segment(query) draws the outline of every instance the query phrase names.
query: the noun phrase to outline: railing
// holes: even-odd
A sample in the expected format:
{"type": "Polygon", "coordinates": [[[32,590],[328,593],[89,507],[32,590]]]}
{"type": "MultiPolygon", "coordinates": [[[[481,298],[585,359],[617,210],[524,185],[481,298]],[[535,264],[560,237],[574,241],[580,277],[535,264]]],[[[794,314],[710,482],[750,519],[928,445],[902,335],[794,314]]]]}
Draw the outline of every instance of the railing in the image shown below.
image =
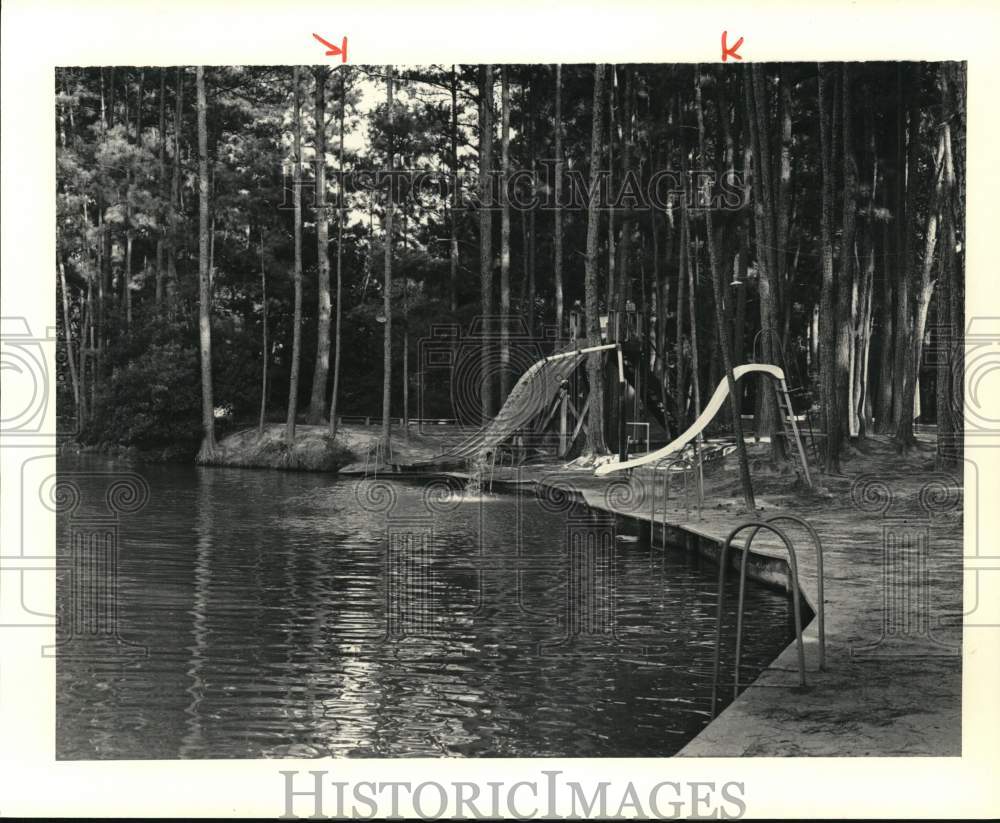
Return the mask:
{"type": "Polygon", "coordinates": [[[495,471],[498,465],[497,460],[497,456],[499,452],[499,468],[502,470],[504,466],[504,456],[509,454],[510,460],[510,468],[513,470],[515,466],[515,458],[514,453],[505,451],[495,447],[491,453],[489,481],[488,488],[491,495],[493,491],[493,483],[495,471]]]}
{"type": "MultiPolygon", "coordinates": [[[[626,423],[627,428],[645,428],[645,435],[643,441],[645,445],[644,452],[648,452],[650,444],[650,424],[647,422],[639,422],[631,421],[626,423]]],[[[634,442],[639,442],[638,438],[631,441],[634,442]]]]}
{"type": "Polygon", "coordinates": [[[694,477],[694,483],[696,490],[696,499],[699,521],[702,516],[703,492],[700,472],[697,465],[687,458],[677,455],[664,458],[654,464],[652,472],[652,485],[650,497],[651,504],[650,517],[652,527],[656,520],[656,494],[658,485],[657,481],[661,471],[663,475],[663,526],[665,530],[667,522],[667,509],[670,496],[670,479],[675,465],[683,468],[685,515],[690,515],[690,497],[688,476],[689,470],[694,477]]]}
{"type": "MultiPolygon", "coordinates": [[[[817,560],[817,623],[819,640],[818,661],[818,670],[825,671],[825,615],[823,549],[821,540],[815,528],[803,518],[796,515],[779,513],[763,519],[767,524],[783,521],[799,525],[809,533],[815,547],[817,560]]],[[[735,657],[736,672],[734,686],[734,698],[738,689],[738,681],[741,652],[743,608],[745,592],[746,565],[750,544],[759,529],[755,529],[749,536],[746,542],[741,560],[739,593],[738,597],[737,630],[735,657]]]]}
{"type": "MultiPolygon", "coordinates": [[[[791,402],[792,394],[806,395],[805,389],[797,359],[793,356],[790,360],[795,369],[790,370],[788,365],[789,359],[786,354],[781,337],[773,327],[766,327],[761,329],[755,334],[752,346],[753,358],[755,362],[759,362],[758,353],[763,356],[764,342],[762,338],[771,339],[773,348],[779,356],[780,362],[776,363],[782,370],[788,380],[794,379],[798,385],[790,389],[785,385],[784,390],[787,407],[787,412],[790,416],[794,426],[798,417],[794,412],[791,402]]],[[[817,464],[821,463],[819,448],[814,430],[810,410],[807,406],[804,413],[804,417],[814,458],[817,464]]],[[[785,429],[785,437],[789,437],[785,429]]],[[[794,432],[797,440],[798,433],[794,432]]]]}
{"type": "Polygon", "coordinates": [[[479,457],[467,458],[465,462],[466,471],[468,478],[466,485],[466,496],[469,498],[479,497],[482,492],[483,470],[479,457]]]}
{"type": "Polygon", "coordinates": [[[825,671],[825,622],[823,552],[822,543],[816,530],[805,520],[797,515],[785,514],[775,514],[762,521],[750,521],[740,524],[731,531],[722,546],[719,559],[719,586],[717,598],[716,634],[714,654],[711,716],[715,717],[717,705],[722,638],[722,615],[728,550],[733,540],[740,531],[752,529],[744,544],[740,567],[733,687],[733,698],[738,697],[742,644],[743,616],[747,560],[753,540],[761,530],[768,530],[780,538],[788,551],[798,658],[799,686],[806,687],[804,643],[802,636],[800,593],[797,557],[793,543],[786,533],[773,524],[780,521],[795,523],[806,529],[813,541],[817,555],[817,615],[819,638],[818,670],[825,671]]]}
{"type": "MultiPolygon", "coordinates": [[[[338,415],[338,423],[351,425],[380,426],[382,422],[381,416],[347,415],[338,415]]],[[[456,425],[459,421],[455,418],[432,418],[409,418],[407,422],[408,427],[423,425],[456,425]]],[[[394,417],[389,419],[392,425],[403,425],[402,417],[394,417]]]]}
{"type": "Polygon", "coordinates": [[[373,478],[377,479],[378,468],[380,464],[388,462],[385,459],[387,454],[390,463],[392,459],[391,440],[386,450],[386,444],[381,438],[369,443],[366,452],[364,470],[364,477],[368,478],[370,467],[373,473],[373,478]]]}

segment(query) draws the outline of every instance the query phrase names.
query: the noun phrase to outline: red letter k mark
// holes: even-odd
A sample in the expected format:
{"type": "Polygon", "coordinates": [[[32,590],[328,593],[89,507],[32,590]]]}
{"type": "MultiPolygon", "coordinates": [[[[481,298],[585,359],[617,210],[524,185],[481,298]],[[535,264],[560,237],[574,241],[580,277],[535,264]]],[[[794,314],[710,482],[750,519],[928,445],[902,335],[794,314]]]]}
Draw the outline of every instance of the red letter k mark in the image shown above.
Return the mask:
{"type": "Polygon", "coordinates": [[[723,31],[721,39],[722,51],[722,62],[726,63],[730,56],[731,57],[736,60],[740,60],[744,59],[737,53],[738,48],[742,45],[744,38],[741,36],[733,46],[729,47],[727,44],[727,31],[723,31]]]}

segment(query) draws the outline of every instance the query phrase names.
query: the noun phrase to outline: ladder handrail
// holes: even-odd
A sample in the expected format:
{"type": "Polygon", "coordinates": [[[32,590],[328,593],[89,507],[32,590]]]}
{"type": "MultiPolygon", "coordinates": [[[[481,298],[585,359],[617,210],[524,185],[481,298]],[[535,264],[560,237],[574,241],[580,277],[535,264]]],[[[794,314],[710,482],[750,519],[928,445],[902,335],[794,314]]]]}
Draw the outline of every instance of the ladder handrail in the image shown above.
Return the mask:
{"type": "Polygon", "coordinates": [[[787,384],[784,378],[780,378],[775,389],[778,396],[778,403],[782,421],[782,427],[787,441],[792,439],[788,434],[788,427],[791,426],[795,444],[799,454],[806,483],[811,489],[812,483],[808,465],[788,391],[787,384]],[[781,410],[782,403],[786,406],[787,413],[781,410]]]}
{"type": "Polygon", "coordinates": [[[700,475],[696,470],[698,466],[689,459],[680,455],[670,455],[656,462],[652,467],[651,500],[651,510],[650,514],[651,526],[655,523],[655,508],[658,472],[664,472],[663,482],[664,490],[663,500],[664,504],[663,523],[665,529],[670,487],[670,473],[675,465],[683,466],[685,513],[690,514],[690,503],[688,477],[688,469],[694,474],[697,497],[697,506],[699,521],[702,516],[703,492],[700,475]]]}
{"type": "MultiPolygon", "coordinates": [[[[385,462],[386,452],[385,444],[381,438],[369,442],[366,448],[364,470],[364,477],[368,478],[369,465],[372,465],[373,477],[377,480],[378,467],[380,462],[385,462]],[[374,461],[371,460],[374,455],[374,461]]],[[[392,457],[390,440],[388,452],[390,462],[392,457]]]]}
{"type": "Polygon", "coordinates": [[[798,566],[793,543],[783,530],[772,524],[765,521],[751,520],[738,525],[732,529],[722,545],[719,558],[719,585],[717,599],[716,630],[715,646],[713,662],[713,681],[711,699],[711,716],[715,718],[717,705],[719,672],[722,640],[722,619],[727,562],[727,552],[733,540],[739,532],[751,528],[755,530],[744,544],[744,558],[748,554],[751,543],[761,529],[765,529],[774,533],[781,539],[788,551],[793,598],[793,608],[798,653],[799,687],[806,687],[804,646],[802,636],[798,566]]]}
{"type": "MultiPolygon", "coordinates": [[[[773,337],[777,343],[776,347],[782,362],[776,364],[788,375],[787,365],[784,348],[781,338],[777,330],[770,326],[766,326],[758,330],[754,336],[752,344],[752,355],[754,362],[758,362],[758,344],[762,335],[766,333],[773,337]]],[[[763,357],[763,346],[759,354],[763,357]]]]}
{"type": "MultiPolygon", "coordinates": [[[[777,343],[777,351],[781,361],[779,365],[788,379],[794,377],[799,386],[788,391],[789,395],[796,391],[805,392],[804,386],[797,359],[793,357],[792,362],[794,366],[794,376],[788,368],[788,357],[780,336],[773,327],[764,327],[755,334],[752,346],[752,355],[754,362],[757,362],[758,348],[758,341],[765,332],[769,333],[777,343]]],[[[819,460],[819,453],[815,438],[810,410],[808,407],[804,412],[808,430],[810,443],[812,448],[814,459],[819,460]]],[[[788,407],[788,414],[794,416],[794,412],[789,398],[788,407]]]]}
{"type": "MultiPolygon", "coordinates": [[[[801,526],[808,532],[815,546],[817,558],[817,617],[819,641],[818,662],[818,670],[825,671],[825,618],[823,553],[822,542],[816,529],[807,521],[798,515],[783,513],[778,513],[763,519],[765,523],[787,521],[801,526]]],[[[737,695],[739,683],[739,670],[741,654],[743,608],[745,588],[746,565],[750,544],[760,529],[755,529],[748,537],[744,547],[741,561],[737,619],[737,632],[735,656],[734,699],[737,695]]]]}
{"type": "MultiPolygon", "coordinates": [[[[493,489],[493,484],[495,472],[498,467],[502,472],[505,460],[504,456],[506,452],[502,448],[498,446],[491,451],[491,460],[489,482],[489,491],[492,495],[493,489]]],[[[513,452],[509,452],[510,458],[510,467],[513,471],[515,464],[515,458],[513,452]]]]}
{"type": "Polygon", "coordinates": [[[493,489],[493,482],[496,463],[496,458],[498,449],[494,448],[490,453],[490,463],[489,486],[489,491],[492,495],[493,489]]]}

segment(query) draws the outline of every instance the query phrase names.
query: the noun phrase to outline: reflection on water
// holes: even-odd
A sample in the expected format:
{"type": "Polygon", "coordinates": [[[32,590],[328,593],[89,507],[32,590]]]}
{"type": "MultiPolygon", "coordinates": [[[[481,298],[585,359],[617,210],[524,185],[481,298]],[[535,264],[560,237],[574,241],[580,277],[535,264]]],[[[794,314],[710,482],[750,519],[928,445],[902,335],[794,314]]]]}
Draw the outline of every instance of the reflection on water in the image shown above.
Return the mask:
{"type": "MultiPolygon", "coordinates": [[[[145,646],[146,655],[89,652],[65,628],[79,592],[94,591],[93,567],[72,561],[70,546],[94,515],[106,515],[105,488],[124,467],[104,461],[61,461],[59,475],[80,485],[81,501],[72,518],[60,515],[60,631],[64,644],[58,661],[57,754],[63,759],[330,756],[663,756],[673,754],[708,722],[716,568],[684,552],[654,550],[634,527],[575,507],[565,510],[531,497],[487,497],[465,502],[415,482],[373,483],[306,474],[169,466],[140,467],[150,489],[148,504],[118,521],[117,631],[126,653],[145,646]]],[[[786,645],[791,635],[787,597],[752,586],[744,661],[747,682],[786,645]]]]}

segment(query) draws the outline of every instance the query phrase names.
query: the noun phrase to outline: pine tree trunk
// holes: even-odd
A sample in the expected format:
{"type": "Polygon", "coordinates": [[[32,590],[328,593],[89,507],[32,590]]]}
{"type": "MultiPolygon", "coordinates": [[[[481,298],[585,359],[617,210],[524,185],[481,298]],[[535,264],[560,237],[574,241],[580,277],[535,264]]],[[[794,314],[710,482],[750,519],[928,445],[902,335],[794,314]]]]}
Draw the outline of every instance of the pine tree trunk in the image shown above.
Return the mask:
{"type": "Polygon", "coordinates": [[[510,124],[510,98],[508,68],[501,65],[501,184],[500,188],[501,206],[500,291],[501,326],[500,331],[500,405],[505,402],[511,389],[509,322],[510,306],[510,207],[507,186],[509,170],[510,124]]]}
{"type": "MultiPolygon", "coordinates": [[[[739,284],[736,288],[734,320],[733,351],[734,363],[745,363],[748,359],[746,351],[746,331],[750,281],[750,219],[745,208],[738,219],[738,274],[739,284]]],[[[750,204],[752,195],[751,179],[752,157],[752,148],[746,144],[743,153],[743,203],[750,204]]],[[[743,409],[746,383],[737,385],[740,409],[743,409]]]]}
{"type": "MultiPolygon", "coordinates": [[[[626,315],[626,304],[632,297],[632,287],[630,274],[632,262],[632,244],[634,229],[634,209],[628,208],[624,214],[621,227],[620,244],[616,261],[618,272],[616,279],[616,308],[620,322],[624,326],[626,315]]],[[[635,106],[633,72],[627,67],[623,70],[624,78],[624,115],[622,129],[622,147],[621,174],[622,186],[627,183],[631,170],[633,150],[633,133],[635,106]]]]}
{"type": "MultiPolygon", "coordinates": [[[[606,307],[608,314],[607,337],[609,343],[618,339],[617,331],[620,320],[614,313],[617,306],[616,293],[616,253],[615,230],[615,210],[611,207],[608,211],[607,245],[608,261],[606,284],[606,307]]],[[[610,80],[605,80],[608,112],[607,141],[607,161],[608,189],[610,193],[615,190],[615,131],[616,117],[615,94],[617,87],[617,68],[613,63],[610,67],[610,80]]],[[[614,430],[613,418],[608,428],[614,430]]]]}
{"type": "MultiPolygon", "coordinates": [[[[736,443],[744,501],[749,513],[756,513],[756,508],[746,448],[743,435],[741,413],[738,402],[728,331],[719,279],[713,228],[712,208],[706,208],[705,215],[710,267],[710,279],[713,290],[716,320],[720,345],[727,380],[733,433],[736,443]]],[[[695,86],[699,157],[703,165],[705,161],[705,135],[700,66],[695,66],[695,86]]]]}
{"type": "Polygon", "coordinates": [[[528,229],[528,237],[524,253],[527,263],[527,309],[526,314],[528,334],[533,337],[536,332],[536,313],[535,309],[537,288],[536,279],[536,207],[534,202],[536,190],[536,177],[535,110],[535,88],[529,75],[527,94],[529,101],[529,117],[526,138],[528,144],[529,164],[531,175],[531,206],[527,213],[528,229]]]}
{"type": "Polygon", "coordinates": [[[331,438],[336,438],[338,431],[339,403],[339,385],[341,361],[342,327],[342,273],[343,230],[346,219],[346,204],[344,188],[344,128],[346,104],[347,66],[342,66],[340,70],[339,144],[338,149],[338,211],[337,234],[336,279],[336,301],[333,382],[330,404],[329,434],[331,438]]]}
{"type": "Polygon", "coordinates": [[[268,368],[270,357],[268,334],[268,298],[267,294],[263,234],[263,229],[260,233],[260,256],[262,300],[262,358],[261,381],[261,399],[259,415],[258,431],[259,435],[263,434],[265,424],[268,393],[268,368]]]}
{"type": "Polygon", "coordinates": [[[678,276],[676,303],[675,347],[676,363],[675,376],[676,382],[675,393],[678,411],[678,422],[682,431],[686,426],[688,418],[689,379],[688,358],[684,343],[685,316],[687,315],[687,284],[689,277],[688,271],[691,266],[688,224],[689,168],[688,153],[689,151],[685,137],[686,133],[682,114],[683,110],[679,100],[675,100],[676,106],[676,126],[678,130],[677,142],[681,168],[682,188],[679,223],[678,276]]]}
{"type": "Polygon", "coordinates": [[[449,285],[449,300],[450,312],[454,315],[458,309],[457,293],[459,254],[457,227],[458,155],[457,151],[458,137],[458,115],[457,102],[458,84],[456,68],[454,63],[451,68],[451,81],[450,86],[451,100],[450,163],[452,194],[449,206],[450,220],[449,285]]]}
{"type": "MultiPolygon", "coordinates": [[[[125,268],[123,274],[123,297],[125,308],[125,331],[127,336],[131,334],[132,320],[132,300],[131,287],[133,268],[134,235],[132,210],[133,190],[133,182],[131,168],[126,174],[125,209],[125,219],[124,223],[126,238],[125,268]]],[[[141,112],[142,90],[144,79],[144,70],[140,70],[140,78],[137,93],[134,144],[137,147],[141,145],[141,112]]],[[[132,143],[127,115],[124,122],[127,140],[132,143]]],[[[124,84],[126,105],[127,105],[127,79],[124,84]]]]}
{"type": "Polygon", "coordinates": [[[318,269],[317,348],[312,383],[310,405],[306,420],[311,424],[316,425],[323,423],[329,371],[331,307],[328,227],[329,221],[326,204],[326,85],[329,74],[327,66],[314,69],[315,83],[315,163],[316,169],[315,189],[318,269]]]}
{"type": "MultiPolygon", "coordinates": [[[[652,250],[652,261],[653,267],[651,289],[651,308],[648,316],[652,322],[655,318],[655,325],[647,330],[648,336],[653,348],[652,359],[654,368],[659,380],[661,391],[661,400],[664,410],[667,406],[666,397],[662,397],[664,376],[663,369],[663,330],[666,320],[664,309],[667,299],[664,294],[667,285],[662,273],[660,243],[656,208],[649,204],[649,227],[652,250]]],[[[653,169],[658,168],[650,146],[650,165],[653,169]]],[[[668,439],[672,436],[668,420],[665,429],[668,439]]]]}
{"type": "MultiPolygon", "coordinates": [[[[409,443],[409,383],[410,379],[409,370],[409,281],[405,273],[402,279],[402,341],[403,345],[402,360],[402,414],[401,418],[402,436],[403,440],[409,443]]],[[[408,247],[408,218],[406,206],[401,206],[402,240],[403,255],[405,260],[408,247]]]]}
{"type": "MultiPolygon", "coordinates": [[[[166,121],[165,93],[166,89],[166,69],[160,68],[158,147],[158,179],[160,190],[161,202],[167,202],[168,193],[165,169],[166,121]]],[[[155,284],[155,306],[158,314],[161,308],[163,300],[164,256],[164,238],[165,232],[159,219],[157,221],[160,228],[156,243],[155,284]]]]}
{"type": "Polygon", "coordinates": [[[174,155],[172,173],[172,195],[169,202],[168,215],[168,228],[169,236],[166,249],[167,257],[167,282],[166,287],[168,302],[173,306],[177,298],[179,285],[176,264],[178,237],[178,212],[181,196],[181,138],[183,119],[183,91],[184,69],[178,66],[176,76],[174,127],[174,155]]]}
{"type": "Polygon", "coordinates": [[[201,364],[202,410],[203,441],[199,453],[199,461],[204,462],[211,460],[215,454],[214,409],[212,374],[211,305],[211,290],[209,282],[209,192],[206,97],[203,65],[196,68],[197,120],[199,159],[199,329],[201,364]]]}
{"type": "Polygon", "coordinates": [[[290,447],[295,440],[300,369],[301,365],[302,286],[302,212],[301,189],[301,150],[302,134],[301,111],[301,82],[300,69],[296,66],[293,71],[294,99],[293,127],[294,131],[293,200],[294,267],[293,272],[294,294],[292,357],[291,361],[285,437],[290,447]]]}
{"type": "Polygon", "coordinates": [[[954,382],[953,360],[959,352],[958,344],[961,332],[955,321],[954,307],[958,302],[955,253],[956,239],[953,209],[956,180],[955,160],[952,153],[951,122],[955,112],[951,91],[952,80],[950,67],[942,67],[939,80],[942,96],[942,120],[944,124],[945,153],[941,212],[942,216],[940,270],[937,301],[938,333],[936,403],[936,417],[938,429],[937,463],[942,469],[959,464],[961,432],[961,419],[956,420],[954,397],[961,397],[962,384],[954,382]]]}
{"type": "MultiPolygon", "coordinates": [[[[492,210],[493,204],[491,180],[493,132],[493,65],[483,65],[480,70],[479,165],[480,225],[480,258],[481,308],[486,328],[490,327],[494,315],[492,229],[492,210]]],[[[481,392],[481,411],[484,422],[495,415],[495,368],[491,360],[492,353],[490,336],[487,332],[483,338],[480,353],[482,387],[481,392]]]]}
{"type": "Polygon", "coordinates": [[[555,135],[554,192],[554,235],[553,240],[554,262],[555,318],[557,330],[556,339],[557,348],[564,332],[563,254],[562,207],[561,199],[562,185],[562,106],[561,102],[562,84],[562,65],[556,64],[555,113],[554,117],[555,135]]]}
{"type": "MultiPolygon", "coordinates": [[[[133,257],[133,234],[130,227],[126,229],[126,242],[125,265],[123,276],[123,298],[125,309],[125,330],[127,336],[130,332],[132,323],[131,284],[133,257]]],[[[129,225],[131,218],[129,205],[126,205],[126,225],[129,225]]]]}
{"type": "MultiPolygon", "coordinates": [[[[759,274],[760,318],[762,352],[766,363],[777,364],[784,360],[778,347],[780,340],[779,313],[781,283],[778,267],[778,250],[783,251],[783,246],[778,245],[770,159],[770,137],[768,128],[769,98],[764,83],[763,70],[758,63],[744,68],[748,120],[754,163],[753,181],[755,228],[759,274]]],[[[757,424],[757,434],[770,438],[772,463],[778,464],[786,458],[785,442],[779,435],[780,427],[775,393],[763,381],[768,378],[761,378],[758,384],[761,416],[757,424]]]]}
{"type": "MultiPolygon", "coordinates": [[[[588,206],[585,269],[585,304],[588,345],[593,346],[601,344],[598,292],[598,270],[599,194],[598,187],[602,153],[601,139],[606,94],[605,65],[597,64],[594,68],[594,80],[590,158],[590,185],[588,206]]],[[[603,372],[600,352],[594,352],[588,355],[587,372],[591,391],[587,423],[587,448],[591,456],[605,455],[608,451],[604,435],[604,391],[603,372]]]]}
{"type": "Polygon", "coordinates": [[[875,264],[875,253],[872,222],[869,216],[869,225],[866,230],[864,243],[865,251],[864,257],[865,265],[857,291],[859,315],[854,331],[855,352],[852,412],[854,416],[855,435],[860,438],[865,438],[871,429],[871,394],[869,382],[869,370],[872,330],[872,311],[875,264]]]}
{"type": "Polygon", "coordinates": [[[837,302],[836,374],[837,408],[841,416],[841,424],[852,438],[858,433],[851,388],[852,376],[852,345],[856,323],[857,302],[855,284],[855,261],[856,191],[857,171],[853,147],[851,99],[851,81],[849,64],[842,65],[842,117],[843,209],[839,275],[836,282],[837,302]]]}
{"type": "Polygon", "coordinates": [[[953,390],[951,357],[955,338],[954,330],[950,324],[951,285],[953,265],[953,231],[948,208],[944,208],[942,216],[942,247],[939,259],[939,273],[937,291],[935,344],[937,349],[935,411],[938,438],[937,463],[940,468],[948,467],[953,461],[952,451],[955,429],[951,403],[953,390]]]}
{"type": "MultiPolygon", "coordinates": [[[[949,322],[954,334],[952,401],[956,431],[952,443],[948,448],[955,465],[961,465],[964,458],[964,353],[961,347],[965,325],[965,243],[960,246],[956,243],[957,237],[966,237],[964,210],[966,199],[966,157],[965,140],[967,133],[966,119],[967,115],[967,65],[963,63],[948,66],[955,93],[953,100],[955,116],[956,140],[953,147],[954,175],[953,200],[949,205],[955,218],[949,236],[951,253],[954,260],[950,293],[949,322]]],[[[949,105],[945,115],[953,109],[949,105]]]]}
{"type": "Polygon", "coordinates": [[[80,362],[81,400],[82,424],[89,420],[89,412],[93,409],[96,390],[96,346],[94,292],[94,277],[88,283],[84,322],[81,329],[80,362]],[[87,381],[87,366],[88,358],[91,364],[90,373],[90,395],[88,404],[87,381]],[[89,345],[90,357],[86,357],[89,345]]]}
{"type": "MultiPolygon", "coordinates": [[[[913,344],[913,312],[914,300],[911,269],[915,267],[915,261],[912,251],[912,239],[916,229],[916,199],[918,187],[916,177],[919,151],[918,136],[918,113],[915,102],[910,101],[907,130],[902,129],[902,120],[899,126],[900,157],[906,156],[905,196],[898,202],[897,239],[898,268],[897,273],[895,332],[893,378],[893,428],[898,438],[901,426],[905,429],[904,418],[912,416],[912,393],[908,406],[906,398],[906,381],[908,377],[907,358],[913,344]]],[[[906,111],[906,88],[900,67],[898,78],[898,102],[901,119],[906,111]]]]}
{"type": "MultiPolygon", "coordinates": [[[[664,409],[677,411],[678,405],[676,401],[677,394],[673,391],[672,378],[674,373],[670,370],[668,354],[669,317],[671,304],[670,273],[674,258],[673,248],[677,245],[676,240],[677,231],[674,223],[672,210],[667,210],[666,215],[667,227],[666,248],[663,259],[663,273],[659,317],[662,317],[662,322],[658,322],[658,338],[659,376],[661,384],[661,399],[664,409]]],[[[680,424],[680,420],[675,418],[675,423],[680,424]]]]}
{"type": "Polygon", "coordinates": [[[793,139],[792,116],[793,103],[791,93],[792,89],[788,64],[781,64],[779,76],[779,88],[781,121],[780,166],[777,192],[776,215],[776,247],[775,251],[776,269],[776,278],[781,294],[781,310],[777,317],[781,330],[781,350],[783,361],[787,354],[792,300],[793,284],[788,275],[788,249],[790,245],[791,165],[791,151],[793,139]]]}
{"type": "MultiPolygon", "coordinates": [[[[82,422],[80,381],[78,377],[74,355],[73,337],[70,319],[69,297],[64,263],[60,255],[57,260],[61,297],[65,344],[67,361],[69,369],[74,399],[74,405],[78,424],[82,422]]],[[[85,345],[85,341],[81,341],[81,347],[85,345]]]]}
{"type": "Polygon", "coordinates": [[[855,413],[857,417],[857,436],[863,440],[873,430],[873,414],[872,387],[870,379],[872,351],[874,288],[877,243],[876,228],[877,205],[882,193],[883,184],[874,121],[874,110],[870,94],[870,87],[865,88],[865,128],[869,162],[864,174],[869,182],[867,212],[861,244],[864,269],[860,273],[859,303],[861,314],[855,333],[858,356],[855,367],[855,413]]]}
{"type": "Polygon", "coordinates": [[[819,358],[821,373],[821,392],[823,419],[825,435],[824,462],[828,472],[839,473],[840,417],[837,404],[835,351],[837,334],[833,250],[831,227],[833,196],[830,108],[836,108],[835,100],[830,100],[826,65],[820,63],[818,68],[819,98],[819,110],[822,176],[821,211],[821,247],[822,277],[820,301],[820,347],[819,358]]]}
{"type": "MultiPolygon", "coordinates": [[[[690,339],[692,363],[692,377],[694,406],[692,414],[693,419],[697,419],[701,411],[700,373],[697,326],[697,285],[699,280],[698,243],[691,237],[690,224],[686,208],[682,215],[683,233],[692,258],[695,262],[693,266],[688,265],[688,304],[690,328],[690,339]]],[[[698,439],[699,447],[703,440],[702,436],[699,432],[698,439]]]]}
{"type": "MultiPolygon", "coordinates": [[[[688,390],[686,358],[684,343],[684,322],[686,302],[686,287],[688,276],[690,246],[687,237],[686,195],[681,205],[678,258],[678,276],[675,312],[675,395],[678,413],[678,424],[682,431],[686,427],[688,390]]],[[[686,148],[682,140],[680,150],[682,160],[686,166],[685,156],[686,148]]]]}
{"type": "MultiPolygon", "coordinates": [[[[891,239],[893,235],[890,231],[888,221],[883,227],[883,284],[881,302],[881,310],[878,314],[879,324],[876,328],[879,350],[877,397],[874,414],[874,429],[877,433],[886,434],[891,430],[894,381],[892,371],[894,362],[893,351],[894,329],[894,284],[900,264],[899,259],[893,260],[891,239]]],[[[897,174],[898,179],[894,185],[901,186],[901,177],[897,174]]]]}
{"type": "MultiPolygon", "coordinates": [[[[382,417],[381,437],[387,455],[391,442],[391,387],[392,365],[392,339],[391,335],[392,315],[392,257],[394,196],[392,180],[390,181],[386,200],[384,235],[383,308],[384,318],[382,417]]],[[[394,109],[393,66],[388,66],[386,75],[387,113],[390,142],[390,148],[388,156],[388,167],[391,173],[394,166],[394,155],[391,147],[394,136],[394,109]]]]}
{"type": "Polygon", "coordinates": [[[903,411],[897,427],[896,438],[897,446],[904,451],[915,443],[913,425],[918,387],[919,374],[928,314],[935,285],[932,275],[944,185],[948,123],[939,128],[939,139],[933,167],[934,180],[931,198],[927,208],[927,222],[924,234],[924,247],[919,279],[914,284],[916,302],[913,320],[913,331],[905,367],[906,371],[902,402],[903,411]]]}

